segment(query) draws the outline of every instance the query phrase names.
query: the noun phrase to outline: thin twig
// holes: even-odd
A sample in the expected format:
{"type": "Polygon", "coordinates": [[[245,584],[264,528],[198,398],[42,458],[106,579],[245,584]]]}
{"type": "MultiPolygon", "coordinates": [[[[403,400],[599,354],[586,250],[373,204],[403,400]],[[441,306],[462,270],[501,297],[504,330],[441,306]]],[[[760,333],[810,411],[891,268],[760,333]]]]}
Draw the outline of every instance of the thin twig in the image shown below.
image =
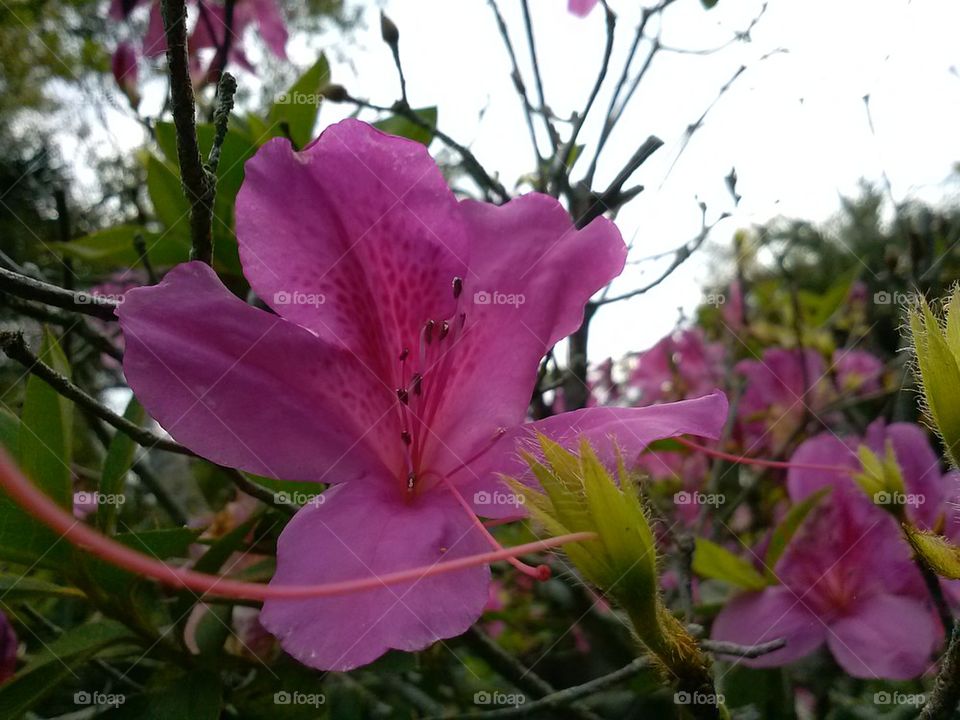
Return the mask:
{"type": "Polygon", "coordinates": [[[116,429],[123,432],[140,444],[146,447],[152,447],[184,455],[193,455],[192,451],[173,441],[162,437],[131,422],[103,405],[63,375],[39,359],[28,347],[20,331],[0,332],[0,347],[7,356],[16,361],[52,387],[59,393],[79,405],[89,410],[116,429]]]}
{"type": "Polygon", "coordinates": [[[467,720],[505,718],[530,716],[542,711],[564,707],[580,699],[602,691],[624,680],[631,678],[639,672],[650,667],[650,660],[645,657],[639,657],[617,670],[579,685],[566,688],[552,693],[537,700],[513,707],[503,708],[491,711],[470,713],[456,716],[459,720],[467,720]]]}
{"type": "Polygon", "coordinates": [[[0,268],[0,290],[13,296],[92,316],[102,320],[117,321],[114,311],[117,306],[115,301],[83,291],[70,291],[4,268],[0,268]]]}
{"type": "Polygon", "coordinates": [[[569,139],[554,160],[553,174],[559,180],[564,171],[568,167],[567,160],[575,148],[579,134],[591,110],[607,74],[614,44],[616,24],[616,16],[610,8],[606,0],[601,0],[605,11],[606,29],[606,42],[601,67],[584,109],[578,116],[575,122],[569,139]]]}
{"type": "Polygon", "coordinates": [[[170,85],[170,96],[177,141],[177,152],[182,186],[190,207],[190,223],[192,246],[190,258],[211,264],[213,252],[212,227],[213,200],[215,192],[215,177],[203,166],[196,131],[196,108],[189,68],[186,25],[186,0],[161,0],[161,11],[166,38],[170,85]]]}
{"type": "MultiPolygon", "coordinates": [[[[477,627],[473,625],[465,635],[472,648],[482,656],[497,673],[512,683],[519,689],[537,698],[542,698],[556,693],[552,685],[536,674],[512,655],[504,650],[492,639],[477,627]]],[[[573,704],[566,708],[572,716],[582,718],[596,718],[595,714],[579,704],[573,704]]]]}
{"type": "MultiPolygon", "coordinates": [[[[504,19],[501,14],[495,0],[487,0],[494,14],[499,32],[503,41],[512,66],[511,77],[515,89],[521,101],[536,160],[538,174],[541,174],[541,186],[542,184],[542,171],[544,164],[544,158],[539,148],[533,117],[533,108],[528,97],[526,87],[523,80],[515,50],[504,19]]],[[[542,105],[541,99],[541,109],[551,140],[554,150],[559,142],[555,138],[555,131],[542,105]]]]}
{"type": "Polygon", "coordinates": [[[50,309],[21,299],[10,295],[5,301],[8,306],[21,315],[32,318],[41,322],[53,324],[65,328],[73,328],[79,336],[94,348],[118,361],[123,361],[123,352],[107,338],[96,330],[84,319],[50,309]]]}
{"type": "Polygon", "coordinates": [[[462,158],[465,169],[481,188],[492,192],[501,203],[511,199],[505,188],[490,176],[469,149],[454,140],[450,136],[428,123],[409,107],[399,104],[391,108],[377,105],[354,97],[345,92],[335,101],[352,103],[358,107],[384,113],[394,113],[401,116],[421,128],[429,131],[451,149],[457,152],[462,158]]]}
{"type": "Polygon", "coordinates": [[[941,664],[934,685],[920,714],[918,720],[946,720],[952,716],[960,701],[960,622],[954,626],[949,645],[941,660],[941,664]]]}
{"type": "Polygon", "coordinates": [[[786,646],[787,642],[785,638],[778,638],[768,642],[751,645],[742,645],[730,642],[709,640],[702,640],[699,644],[705,650],[712,653],[750,659],[759,657],[779,650],[786,646]]]}
{"type": "Polygon", "coordinates": [[[236,79],[229,73],[223,72],[218,85],[218,102],[214,117],[215,134],[212,146],[209,153],[207,165],[210,172],[215,174],[219,165],[222,147],[227,134],[229,118],[234,106],[234,99],[237,88],[236,79]]]}

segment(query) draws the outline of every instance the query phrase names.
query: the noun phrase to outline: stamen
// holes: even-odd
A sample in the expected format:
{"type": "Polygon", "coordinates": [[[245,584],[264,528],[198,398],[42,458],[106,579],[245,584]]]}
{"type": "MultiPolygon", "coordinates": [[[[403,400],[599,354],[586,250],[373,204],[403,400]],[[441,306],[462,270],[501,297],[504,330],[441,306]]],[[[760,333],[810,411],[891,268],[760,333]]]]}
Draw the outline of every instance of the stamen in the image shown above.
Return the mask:
{"type": "Polygon", "coordinates": [[[409,348],[403,348],[403,349],[400,354],[399,357],[400,362],[402,363],[406,361],[409,355],[409,348]]]}
{"type": "Polygon", "coordinates": [[[452,285],[452,290],[454,299],[458,299],[462,292],[463,286],[463,279],[457,276],[453,278],[452,285]]]}
{"type": "MultiPolygon", "coordinates": [[[[446,485],[460,505],[470,517],[475,527],[480,531],[494,550],[503,548],[496,539],[478,518],[471,507],[452,483],[445,477],[441,477],[441,481],[446,485]]],[[[533,567],[515,558],[507,561],[522,573],[540,581],[546,581],[551,577],[551,571],[548,565],[543,564],[533,567]]]]}
{"type": "Polygon", "coordinates": [[[405,388],[398,388],[396,391],[399,401],[405,405],[407,405],[409,401],[409,397],[408,392],[405,388]]]}
{"type": "Polygon", "coordinates": [[[412,441],[412,437],[409,431],[405,430],[401,430],[401,438],[405,445],[409,446],[412,441]]]}
{"type": "Polygon", "coordinates": [[[411,378],[410,387],[415,396],[420,396],[422,393],[422,375],[419,373],[415,373],[411,378]]]}
{"type": "Polygon", "coordinates": [[[682,445],[715,458],[737,463],[779,469],[788,469],[793,468],[852,474],[857,474],[860,470],[848,467],[778,461],[769,460],[739,456],[709,448],[680,437],[674,439],[682,445]]]}
{"type": "Polygon", "coordinates": [[[432,335],[435,324],[435,320],[428,320],[424,326],[424,338],[426,343],[429,344],[432,342],[432,335]]]}
{"type": "Polygon", "coordinates": [[[6,453],[0,450],[0,484],[11,499],[41,523],[83,551],[126,571],[156,580],[169,587],[189,590],[210,596],[259,601],[274,599],[298,599],[339,596],[382,588],[386,585],[417,581],[427,577],[489,564],[493,562],[561,546],[565,544],[596,539],[597,535],[591,532],[573,533],[517,546],[370,577],[311,585],[270,585],[246,582],[172,566],[140,553],[100,533],[76,519],[30,483],[11,462],[6,453]]]}
{"type": "Polygon", "coordinates": [[[446,321],[442,321],[440,328],[439,335],[439,340],[443,340],[447,335],[449,333],[450,327],[449,323],[446,321]]]}

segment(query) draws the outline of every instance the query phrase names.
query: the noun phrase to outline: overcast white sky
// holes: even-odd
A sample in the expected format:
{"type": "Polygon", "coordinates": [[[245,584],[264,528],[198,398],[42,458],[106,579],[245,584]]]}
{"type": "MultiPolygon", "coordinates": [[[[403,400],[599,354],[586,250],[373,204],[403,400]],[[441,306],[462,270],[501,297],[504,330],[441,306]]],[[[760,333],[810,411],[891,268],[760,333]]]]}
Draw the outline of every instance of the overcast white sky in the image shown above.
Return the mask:
{"type": "MultiPolygon", "coordinates": [[[[714,242],[728,243],[733,231],[781,214],[823,220],[839,209],[838,197],[856,193],[859,178],[879,180],[882,169],[889,174],[896,199],[953,197],[960,188],[950,172],[960,157],[960,76],[960,46],[956,41],[960,4],[938,0],[770,0],[767,12],[752,33],[752,40],[707,56],[660,53],[608,145],[597,178],[602,186],[650,133],[661,137],[666,145],[633,176],[648,189],[618,217],[618,225],[639,258],[678,246],[699,232],[698,197],[709,205],[708,219],[733,207],[722,178],[737,167],[741,206],[713,232],[714,242]],[[741,64],[749,68],[716,106],[669,175],[687,125],[696,119],[741,64]],[[877,137],[870,135],[862,97],[869,93],[877,137]],[[787,50],[761,62],[758,58],[778,48],[787,50]]],[[[532,152],[520,105],[509,78],[510,67],[487,0],[390,0],[365,6],[365,28],[357,30],[349,64],[333,61],[333,77],[356,95],[389,105],[397,96],[397,82],[389,51],[379,38],[378,10],[383,7],[400,28],[402,57],[412,105],[438,105],[440,128],[472,148],[487,170],[498,172],[506,186],[531,169],[532,152]]],[[[603,12],[599,6],[586,20],[567,14],[565,0],[530,0],[548,104],[560,117],[582,108],[596,75],[605,41],[603,12]]],[[[602,310],[594,321],[590,355],[596,360],[649,346],[675,325],[680,307],[690,311],[700,300],[702,283],[709,278],[708,256],[703,254],[650,294],[602,310]]],[[[699,0],[679,0],[665,12],[661,39],[669,46],[705,49],[723,44],[760,12],[760,0],[723,0],[706,12],[699,0]]],[[[620,21],[606,92],[619,74],[643,3],[632,0],[609,0],[620,21]]],[[[525,72],[529,69],[519,1],[500,0],[525,72]]],[[[296,37],[288,46],[293,61],[306,67],[328,39],[296,37]]],[[[587,159],[609,96],[602,92],[581,137],[587,159]]],[[[656,276],[661,265],[630,267],[614,289],[627,290],[656,276]]],[[[321,112],[322,125],[348,113],[343,106],[327,106],[321,112]]]]}

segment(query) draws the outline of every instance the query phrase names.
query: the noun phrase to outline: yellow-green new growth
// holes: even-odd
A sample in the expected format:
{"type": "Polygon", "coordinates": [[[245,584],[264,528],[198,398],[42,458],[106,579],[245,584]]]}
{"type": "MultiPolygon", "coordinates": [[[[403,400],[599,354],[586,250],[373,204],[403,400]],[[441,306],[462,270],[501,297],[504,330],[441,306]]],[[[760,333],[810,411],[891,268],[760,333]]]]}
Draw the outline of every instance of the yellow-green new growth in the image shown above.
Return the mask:
{"type": "Polygon", "coordinates": [[[942,438],[950,461],[957,467],[960,459],[960,292],[955,292],[946,305],[945,321],[941,323],[932,311],[925,299],[921,298],[917,306],[911,309],[909,321],[926,407],[942,438]]]}
{"type": "Polygon", "coordinates": [[[636,479],[627,472],[622,461],[618,460],[618,482],[602,463],[588,442],[582,440],[578,453],[571,452],[541,434],[538,438],[542,457],[527,452],[522,454],[542,488],[541,492],[511,478],[506,478],[516,492],[522,495],[530,515],[553,535],[591,531],[597,538],[566,545],[564,550],[580,573],[628,613],[637,637],[670,677],[678,678],[681,686],[688,689],[712,688],[709,660],[676,617],[663,605],[659,591],[655,540],[641,500],[636,479]]]}

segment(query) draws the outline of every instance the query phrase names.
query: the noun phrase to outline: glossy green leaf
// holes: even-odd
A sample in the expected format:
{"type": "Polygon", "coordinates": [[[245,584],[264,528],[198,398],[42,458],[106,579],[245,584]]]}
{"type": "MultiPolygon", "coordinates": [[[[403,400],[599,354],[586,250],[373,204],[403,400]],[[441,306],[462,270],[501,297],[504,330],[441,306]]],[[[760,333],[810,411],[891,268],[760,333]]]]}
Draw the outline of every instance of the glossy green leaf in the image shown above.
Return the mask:
{"type": "MultiPolygon", "coordinates": [[[[394,115],[378,122],[373,125],[384,132],[417,141],[425,145],[429,145],[433,138],[433,131],[425,128],[402,115],[394,115]]],[[[432,106],[411,110],[430,128],[436,128],[438,116],[437,106],[432,106]]]]}
{"type": "MultiPolygon", "coordinates": [[[[72,508],[72,405],[44,381],[32,373],[28,379],[22,413],[19,439],[21,466],[27,477],[64,508],[72,508]]],[[[68,362],[55,337],[48,329],[44,329],[42,341],[38,355],[42,361],[67,377],[71,374],[68,362]]]]}
{"type": "Polygon", "coordinates": [[[28,661],[27,665],[12,678],[0,687],[0,718],[19,718],[50,694],[61,688],[67,679],[72,679],[76,670],[99,653],[110,647],[122,644],[133,644],[134,640],[129,630],[118,622],[104,619],[97,622],[85,624],[69,630],[46,646],[42,651],[28,661]]]}
{"type": "Polygon", "coordinates": [[[168,679],[157,687],[151,687],[147,693],[134,697],[130,697],[120,706],[110,710],[98,717],[104,720],[177,720],[217,720],[221,719],[222,686],[219,674],[205,669],[198,669],[168,679]]]}
{"type": "Polygon", "coordinates": [[[291,139],[297,148],[303,148],[312,138],[322,98],[322,91],[330,82],[330,68],[325,56],[321,54],[319,58],[286,92],[279,96],[268,113],[268,124],[272,133],[276,136],[284,136],[283,127],[285,125],[291,139]]]}
{"type": "Polygon", "coordinates": [[[121,225],[92,233],[65,243],[61,242],[48,243],[59,256],[77,259],[98,268],[134,267],[142,262],[139,253],[134,246],[134,238],[138,233],[143,236],[149,259],[156,266],[171,266],[189,259],[190,242],[184,233],[156,233],[147,231],[140,225],[121,225]]]}
{"type": "Polygon", "coordinates": [[[177,233],[184,237],[189,235],[189,207],[181,185],[180,179],[175,167],[150,154],[147,160],[147,186],[149,195],[157,217],[163,224],[167,232],[177,233]]]}
{"type": "Polygon", "coordinates": [[[703,538],[696,538],[695,551],[693,561],[693,570],[702,577],[720,580],[740,588],[751,590],[760,590],[772,583],[746,560],[735,555],[721,546],[703,538]]]}
{"type": "MultiPolygon", "coordinates": [[[[116,519],[120,505],[119,499],[124,495],[124,481],[134,462],[139,446],[126,433],[116,432],[110,442],[101,473],[99,491],[103,501],[98,504],[97,513],[97,523],[101,530],[112,535],[116,528],[116,519]]],[[[135,397],[130,400],[124,413],[124,418],[138,425],[143,423],[145,416],[144,411],[135,397]]]]}
{"type": "Polygon", "coordinates": [[[776,527],[772,533],[764,559],[765,571],[768,581],[777,582],[773,570],[794,535],[809,514],[830,491],[830,488],[823,488],[809,496],[802,501],[793,505],[783,519],[776,527]]]}
{"type": "Polygon", "coordinates": [[[7,604],[15,600],[42,597],[77,598],[86,597],[80,589],[55,584],[35,577],[7,574],[0,574],[0,595],[7,604]]]}

